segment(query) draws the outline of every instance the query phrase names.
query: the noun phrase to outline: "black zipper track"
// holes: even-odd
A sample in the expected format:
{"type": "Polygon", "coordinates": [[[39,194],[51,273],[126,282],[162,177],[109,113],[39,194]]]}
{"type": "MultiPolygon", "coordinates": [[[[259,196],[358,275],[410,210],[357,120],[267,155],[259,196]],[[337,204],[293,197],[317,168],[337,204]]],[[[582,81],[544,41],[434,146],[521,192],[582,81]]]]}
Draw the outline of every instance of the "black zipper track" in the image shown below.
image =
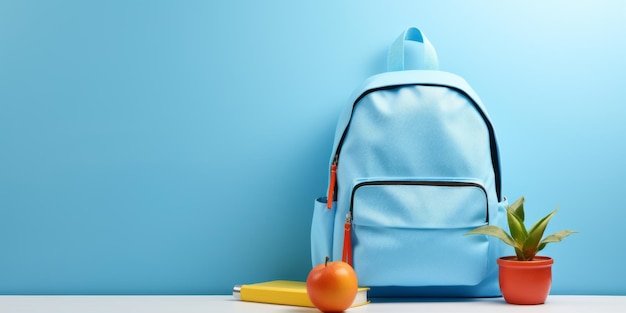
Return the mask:
{"type": "Polygon", "coordinates": [[[352,190],[349,211],[351,217],[353,218],[354,200],[357,189],[366,186],[413,186],[458,187],[473,187],[481,189],[485,195],[486,211],[486,217],[485,222],[489,224],[489,204],[487,192],[483,186],[477,183],[457,181],[440,181],[418,180],[381,180],[377,181],[367,181],[356,184],[352,190]]]}
{"type": "MultiPolygon", "coordinates": [[[[492,166],[494,171],[496,193],[498,201],[502,201],[503,199],[501,193],[501,183],[500,164],[498,155],[498,151],[494,128],[490,121],[485,114],[477,104],[466,92],[459,88],[438,84],[399,84],[395,85],[390,85],[366,90],[355,100],[352,106],[352,111],[348,123],[344,129],[333,158],[333,163],[338,164],[340,152],[348,130],[352,121],[352,117],[357,103],[363,98],[373,92],[393,89],[406,86],[422,86],[445,87],[456,91],[464,96],[469,100],[479,113],[488,128],[491,151],[492,166]]],[[[335,187],[334,196],[335,199],[331,199],[328,201],[336,200],[338,187],[338,182],[335,187]]]]}

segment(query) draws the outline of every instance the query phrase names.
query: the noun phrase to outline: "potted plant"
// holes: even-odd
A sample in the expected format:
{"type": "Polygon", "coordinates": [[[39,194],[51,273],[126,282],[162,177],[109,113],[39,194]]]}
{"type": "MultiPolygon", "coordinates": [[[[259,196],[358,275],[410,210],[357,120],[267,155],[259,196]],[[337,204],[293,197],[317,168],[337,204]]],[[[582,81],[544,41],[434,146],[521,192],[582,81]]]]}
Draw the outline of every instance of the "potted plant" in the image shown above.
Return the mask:
{"type": "Polygon", "coordinates": [[[510,234],[500,227],[492,225],[480,226],[466,234],[479,234],[493,236],[498,238],[515,249],[516,256],[508,256],[502,257],[497,260],[499,267],[499,282],[502,293],[506,302],[513,304],[543,304],[548,296],[551,286],[552,277],[551,270],[553,259],[549,257],[535,255],[549,243],[558,242],[576,231],[563,230],[548,236],[543,237],[545,229],[550,219],[557,213],[557,209],[538,221],[528,230],[524,223],[524,204],[525,198],[521,197],[506,209],[509,229],[510,234]]]}

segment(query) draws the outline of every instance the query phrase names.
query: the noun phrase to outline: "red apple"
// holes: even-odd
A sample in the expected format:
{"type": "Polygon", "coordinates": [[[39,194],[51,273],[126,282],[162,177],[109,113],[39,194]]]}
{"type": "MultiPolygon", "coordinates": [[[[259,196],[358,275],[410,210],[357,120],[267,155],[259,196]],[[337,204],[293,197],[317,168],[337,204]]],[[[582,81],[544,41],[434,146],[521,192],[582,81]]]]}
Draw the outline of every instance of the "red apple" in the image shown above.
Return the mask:
{"type": "Polygon", "coordinates": [[[358,284],[356,273],[350,265],[344,262],[328,262],[330,257],[326,257],[325,263],[315,266],[310,272],[306,281],[307,294],[312,303],[322,312],[341,312],[351,306],[357,294],[358,284]]]}

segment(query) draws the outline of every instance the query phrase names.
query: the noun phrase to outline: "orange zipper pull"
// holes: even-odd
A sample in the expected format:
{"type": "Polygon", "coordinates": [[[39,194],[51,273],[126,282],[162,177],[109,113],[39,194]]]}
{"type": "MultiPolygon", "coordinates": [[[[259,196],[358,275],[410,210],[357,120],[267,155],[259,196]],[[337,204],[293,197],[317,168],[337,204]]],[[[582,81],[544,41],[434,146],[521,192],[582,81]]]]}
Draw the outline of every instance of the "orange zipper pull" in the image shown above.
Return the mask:
{"type": "Polygon", "coordinates": [[[336,169],[337,167],[336,162],[335,160],[331,166],[330,180],[328,193],[327,202],[327,208],[330,209],[332,208],[333,199],[336,181],[336,169]]]}
{"type": "Polygon", "coordinates": [[[352,255],[351,232],[351,216],[350,211],[346,216],[346,221],[344,227],[344,235],[343,248],[342,261],[352,266],[352,255]]]}

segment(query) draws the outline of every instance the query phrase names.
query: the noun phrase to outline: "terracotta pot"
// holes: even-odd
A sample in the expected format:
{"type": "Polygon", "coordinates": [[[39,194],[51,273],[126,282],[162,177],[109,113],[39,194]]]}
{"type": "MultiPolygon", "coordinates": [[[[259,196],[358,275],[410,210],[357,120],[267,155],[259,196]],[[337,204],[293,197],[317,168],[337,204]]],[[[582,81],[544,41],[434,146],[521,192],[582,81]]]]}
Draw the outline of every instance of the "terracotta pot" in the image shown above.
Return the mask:
{"type": "Polygon", "coordinates": [[[537,256],[531,261],[518,261],[515,256],[500,257],[497,262],[499,266],[499,284],[504,298],[507,303],[516,304],[541,304],[545,303],[551,287],[552,277],[551,267],[552,269],[553,259],[549,257],[537,256]]]}

